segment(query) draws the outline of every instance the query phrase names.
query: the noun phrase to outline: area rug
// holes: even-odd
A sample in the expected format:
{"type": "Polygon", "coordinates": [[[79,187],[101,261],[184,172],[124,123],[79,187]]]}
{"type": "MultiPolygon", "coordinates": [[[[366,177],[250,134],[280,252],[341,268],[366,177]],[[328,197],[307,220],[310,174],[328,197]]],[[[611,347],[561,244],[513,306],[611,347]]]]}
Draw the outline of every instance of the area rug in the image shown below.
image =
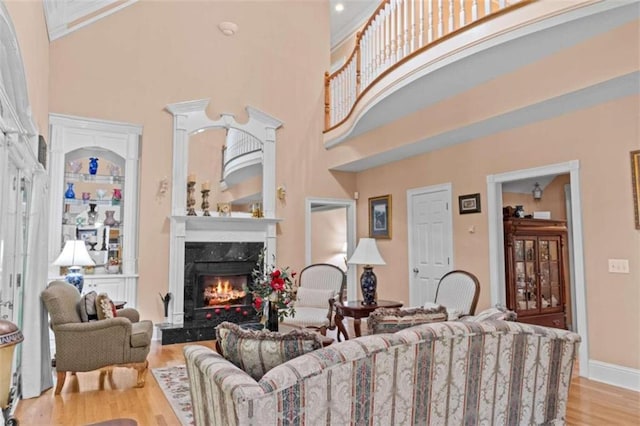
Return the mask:
{"type": "Polygon", "coordinates": [[[185,365],[174,366],[159,368],[153,368],[152,373],[170,404],[173,410],[183,426],[190,426],[195,424],[193,416],[190,392],[189,387],[189,382],[185,365]]]}

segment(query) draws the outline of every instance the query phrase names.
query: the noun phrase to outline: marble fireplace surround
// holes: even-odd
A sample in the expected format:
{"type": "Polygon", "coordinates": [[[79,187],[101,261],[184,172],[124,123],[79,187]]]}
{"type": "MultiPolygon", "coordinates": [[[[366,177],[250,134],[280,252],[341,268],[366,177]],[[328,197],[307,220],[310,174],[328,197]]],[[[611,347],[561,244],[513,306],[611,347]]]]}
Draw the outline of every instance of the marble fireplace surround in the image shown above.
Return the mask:
{"type": "Polygon", "coordinates": [[[184,325],[184,301],[185,243],[190,242],[262,242],[267,252],[275,252],[276,236],[276,226],[280,219],[240,217],[211,217],[173,216],[171,220],[172,237],[171,242],[171,249],[176,258],[175,264],[170,265],[170,283],[169,290],[173,295],[169,311],[169,320],[173,326],[184,325]]]}

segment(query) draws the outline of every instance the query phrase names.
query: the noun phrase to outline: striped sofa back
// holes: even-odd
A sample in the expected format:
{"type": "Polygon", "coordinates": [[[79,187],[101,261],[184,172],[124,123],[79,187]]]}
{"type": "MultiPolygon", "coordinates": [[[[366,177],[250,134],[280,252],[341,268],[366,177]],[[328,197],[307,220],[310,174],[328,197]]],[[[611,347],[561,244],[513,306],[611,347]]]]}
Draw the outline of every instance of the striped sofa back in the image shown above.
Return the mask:
{"type": "MultiPolygon", "coordinates": [[[[218,422],[198,415],[202,401],[193,400],[197,424],[309,424],[373,424],[377,425],[412,424],[528,424],[563,423],[573,363],[580,338],[577,334],[567,331],[511,322],[493,321],[475,323],[451,321],[421,325],[392,334],[366,336],[330,346],[294,359],[271,370],[259,382],[239,380],[244,373],[227,365],[223,370],[206,372],[210,387],[199,385],[202,392],[209,392],[208,401],[215,404],[218,413],[224,405],[225,417],[218,422]]],[[[189,364],[188,348],[185,352],[189,364]]]]}

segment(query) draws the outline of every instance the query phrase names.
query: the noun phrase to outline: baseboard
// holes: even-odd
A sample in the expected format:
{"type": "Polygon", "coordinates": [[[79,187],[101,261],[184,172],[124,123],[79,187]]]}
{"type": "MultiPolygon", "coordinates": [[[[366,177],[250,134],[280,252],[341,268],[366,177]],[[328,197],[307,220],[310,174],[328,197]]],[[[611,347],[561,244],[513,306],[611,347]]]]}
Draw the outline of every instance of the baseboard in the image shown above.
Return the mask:
{"type": "Polygon", "coordinates": [[[635,391],[640,391],[640,370],[626,367],[593,360],[589,360],[589,379],[628,389],[635,391]]]}

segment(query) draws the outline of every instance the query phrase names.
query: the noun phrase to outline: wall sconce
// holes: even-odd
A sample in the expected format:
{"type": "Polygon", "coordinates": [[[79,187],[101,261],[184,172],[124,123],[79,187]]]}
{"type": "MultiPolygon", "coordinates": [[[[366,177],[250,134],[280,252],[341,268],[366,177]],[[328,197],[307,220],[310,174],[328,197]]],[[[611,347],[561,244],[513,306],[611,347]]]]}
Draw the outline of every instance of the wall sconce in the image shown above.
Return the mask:
{"type": "Polygon", "coordinates": [[[277,197],[279,200],[284,202],[286,197],[286,187],[283,185],[281,185],[277,187],[277,197]]]}
{"type": "Polygon", "coordinates": [[[543,191],[538,182],[536,182],[532,191],[533,198],[537,201],[541,199],[543,191]]]}

